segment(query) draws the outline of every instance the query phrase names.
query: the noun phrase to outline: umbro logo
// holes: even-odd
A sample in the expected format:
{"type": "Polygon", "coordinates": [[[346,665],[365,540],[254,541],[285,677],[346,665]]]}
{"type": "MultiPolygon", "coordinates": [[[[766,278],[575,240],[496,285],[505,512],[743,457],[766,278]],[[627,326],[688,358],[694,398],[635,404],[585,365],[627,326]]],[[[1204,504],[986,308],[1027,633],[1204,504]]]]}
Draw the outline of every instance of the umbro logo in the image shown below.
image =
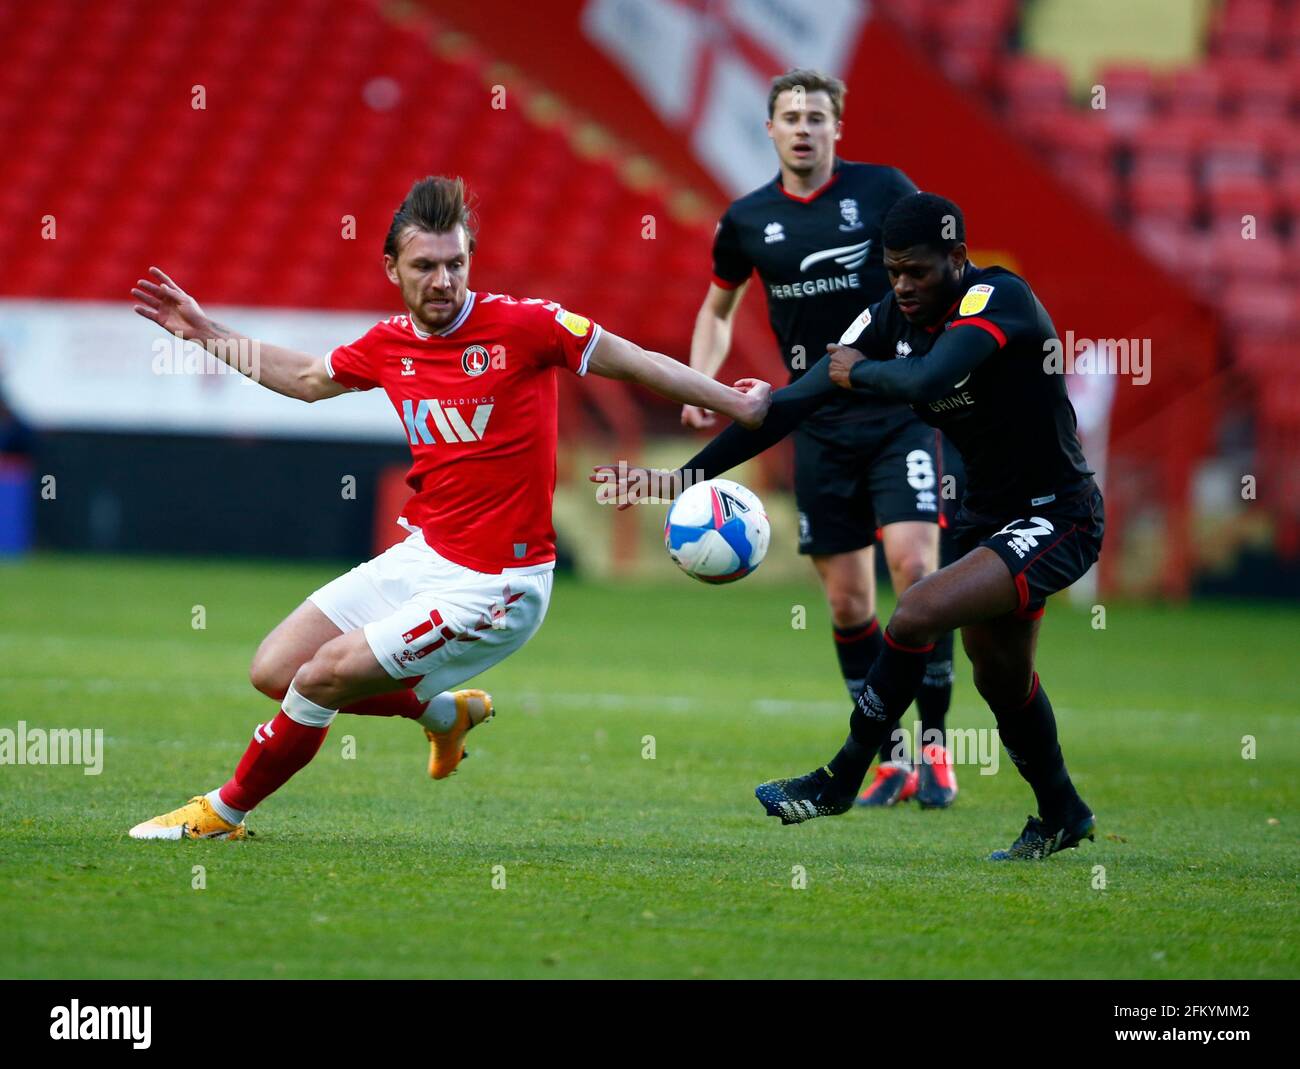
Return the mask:
{"type": "Polygon", "coordinates": [[[764,235],[765,243],[770,244],[781,241],[785,239],[784,229],[782,224],[778,222],[769,222],[764,229],[764,235]]]}
{"type": "Polygon", "coordinates": [[[904,358],[910,355],[912,348],[908,342],[901,340],[897,343],[896,350],[896,356],[899,358],[904,358]]]}

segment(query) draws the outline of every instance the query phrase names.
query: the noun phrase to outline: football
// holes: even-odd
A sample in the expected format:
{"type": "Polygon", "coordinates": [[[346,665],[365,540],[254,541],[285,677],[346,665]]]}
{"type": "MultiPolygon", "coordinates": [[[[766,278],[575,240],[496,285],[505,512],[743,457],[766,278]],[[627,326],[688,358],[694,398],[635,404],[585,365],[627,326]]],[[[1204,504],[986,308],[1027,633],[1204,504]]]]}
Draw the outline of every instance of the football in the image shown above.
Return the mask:
{"type": "Polygon", "coordinates": [[[687,575],[706,583],[726,583],[741,579],[756,569],[765,558],[770,540],[770,525],[761,500],[747,488],[731,480],[715,479],[698,483],[685,490],[672,504],[666,520],[664,539],[669,556],[687,575]]]}

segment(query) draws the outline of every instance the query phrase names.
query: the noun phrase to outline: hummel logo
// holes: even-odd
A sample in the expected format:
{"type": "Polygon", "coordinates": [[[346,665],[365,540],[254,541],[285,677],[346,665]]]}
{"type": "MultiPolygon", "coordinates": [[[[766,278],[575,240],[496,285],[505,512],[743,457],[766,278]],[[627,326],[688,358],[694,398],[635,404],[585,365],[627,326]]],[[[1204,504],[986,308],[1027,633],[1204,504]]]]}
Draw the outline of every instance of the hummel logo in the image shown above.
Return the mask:
{"type": "Polygon", "coordinates": [[[402,367],[401,375],[405,377],[414,376],[415,372],[413,364],[413,358],[409,357],[401,357],[400,360],[402,367]]]}
{"type": "Polygon", "coordinates": [[[778,222],[771,222],[764,227],[765,243],[769,244],[785,240],[785,236],[782,224],[778,222]]]}

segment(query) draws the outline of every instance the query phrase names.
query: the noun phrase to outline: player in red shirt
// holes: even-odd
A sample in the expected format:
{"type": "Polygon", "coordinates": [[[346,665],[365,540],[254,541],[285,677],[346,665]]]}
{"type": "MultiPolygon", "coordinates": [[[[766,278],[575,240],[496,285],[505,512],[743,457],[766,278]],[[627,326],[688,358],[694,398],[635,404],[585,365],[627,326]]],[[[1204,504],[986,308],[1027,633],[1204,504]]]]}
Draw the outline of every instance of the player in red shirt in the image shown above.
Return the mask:
{"type": "Polygon", "coordinates": [[[256,351],[251,378],[279,393],[311,403],[353,390],[384,389],[405,428],[414,461],[407,480],[415,492],[398,522],[411,532],[406,540],[317,590],[264,639],[249,670],[254,687],[282,703],[277,716],[258,727],[232,778],[225,785],[130,830],[134,838],[243,838],[245,815],[313,758],[337,712],[408,717],[420,723],[431,743],[430,775],[443,779],[460,764],[466,732],[493,715],[492,698],[481,690],[453,690],[524,645],[541,624],[549,599],[555,554],[551,510],[556,475],[557,369],[637,382],[672,400],[718,411],[748,426],[759,425],[769,405],[769,385],[748,379],[728,388],[662,354],[649,352],[552,302],[470,291],[467,278],[476,240],[460,179],[430,178],[416,183],[394,216],[384,247],[385,272],[400,291],[408,313],[382,321],[357,341],[321,358],[248,339],[209,319],[197,302],[157,267],[132,290],[137,314],[227,360],[226,353],[256,351]]]}

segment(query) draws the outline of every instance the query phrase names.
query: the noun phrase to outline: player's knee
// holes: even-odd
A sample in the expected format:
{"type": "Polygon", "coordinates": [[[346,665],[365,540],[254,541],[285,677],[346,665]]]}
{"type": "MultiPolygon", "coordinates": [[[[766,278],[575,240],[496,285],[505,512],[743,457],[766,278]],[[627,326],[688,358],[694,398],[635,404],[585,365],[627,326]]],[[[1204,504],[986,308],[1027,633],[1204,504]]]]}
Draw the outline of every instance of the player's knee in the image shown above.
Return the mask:
{"type": "Polygon", "coordinates": [[[249,672],[250,681],[257,690],[265,695],[278,701],[283,699],[294,674],[275,658],[259,648],[250,665],[249,672]]]}
{"type": "Polygon", "coordinates": [[[923,551],[918,550],[914,551],[909,550],[898,555],[889,561],[891,576],[897,589],[905,590],[918,582],[933,570],[929,555],[923,551]]]}
{"type": "Polygon", "coordinates": [[[827,589],[827,598],[834,626],[843,628],[858,626],[868,620],[874,609],[869,591],[850,586],[841,586],[827,589]]]}
{"type": "Polygon", "coordinates": [[[298,670],[293,679],[293,684],[298,693],[312,701],[328,708],[335,707],[347,689],[348,681],[346,670],[346,651],[328,642],[306,663],[298,670]]]}
{"type": "Polygon", "coordinates": [[[889,633],[897,642],[911,646],[923,645],[932,641],[947,628],[942,625],[939,614],[940,608],[921,585],[910,587],[902,593],[888,624],[889,633]]]}

